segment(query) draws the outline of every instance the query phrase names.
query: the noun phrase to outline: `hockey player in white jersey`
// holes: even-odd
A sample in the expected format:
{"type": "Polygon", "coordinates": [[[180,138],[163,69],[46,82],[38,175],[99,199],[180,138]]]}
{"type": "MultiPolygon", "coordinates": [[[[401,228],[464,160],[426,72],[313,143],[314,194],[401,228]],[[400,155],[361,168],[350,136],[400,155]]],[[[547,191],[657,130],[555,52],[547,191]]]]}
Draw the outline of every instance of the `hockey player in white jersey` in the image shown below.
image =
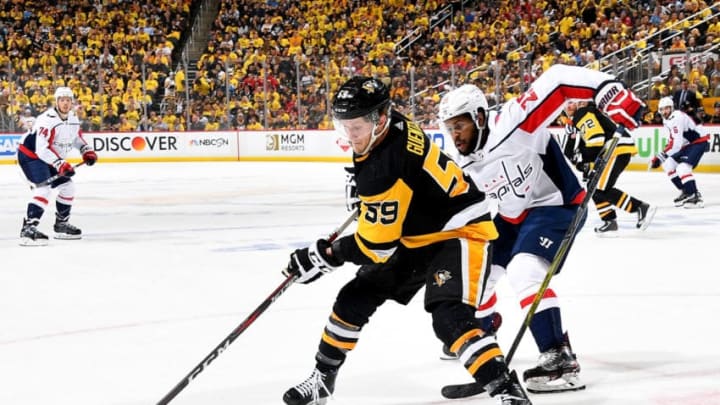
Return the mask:
{"type": "Polygon", "coordinates": [[[662,166],[670,180],[681,193],[674,201],[675,206],[689,208],[703,208],[704,204],[701,194],[698,190],[692,170],[697,166],[707,148],[709,136],[700,124],[696,124],[692,118],[682,111],[674,109],[672,97],[663,97],[658,104],[658,111],[663,119],[663,125],[669,130],[669,139],[665,149],[652,159],[649,165],[650,170],[662,166]]]}
{"type": "MultiPolygon", "coordinates": [[[[459,153],[458,161],[480,189],[498,201],[499,209],[495,222],[500,236],[493,244],[492,268],[486,283],[478,316],[490,323],[494,320],[495,284],[505,274],[519,299],[521,308],[526,311],[534,300],[558,248],[586,193],[560,147],[546,128],[557,117],[567,100],[594,99],[599,108],[615,121],[629,129],[637,128],[643,103],[612,76],[597,71],[556,64],[536,80],[528,91],[505,104],[499,113],[490,112],[483,92],[474,85],[465,85],[451,91],[444,96],[439,105],[439,118],[446,132],[450,134],[459,153]]],[[[553,289],[547,288],[529,326],[540,353],[538,365],[523,374],[529,392],[553,392],[582,389],[584,385],[579,378],[580,367],[562,325],[558,298],[553,289]]]]}
{"type": "Polygon", "coordinates": [[[75,187],[71,178],[75,173],[72,165],[65,160],[72,149],[79,149],[85,164],[91,167],[97,160],[97,155],[82,137],[79,120],[72,109],[74,95],[69,87],[58,87],[54,93],[55,105],[39,115],[32,129],[22,136],[18,149],[18,162],[27,179],[31,184],[32,194],[20,234],[21,240],[20,244],[24,246],[39,246],[48,244],[48,236],[37,229],[40,220],[49,202],[51,192],[57,189],[56,206],[56,220],[54,226],[55,239],[81,239],[81,230],[68,222],[75,193],[75,187]]]}

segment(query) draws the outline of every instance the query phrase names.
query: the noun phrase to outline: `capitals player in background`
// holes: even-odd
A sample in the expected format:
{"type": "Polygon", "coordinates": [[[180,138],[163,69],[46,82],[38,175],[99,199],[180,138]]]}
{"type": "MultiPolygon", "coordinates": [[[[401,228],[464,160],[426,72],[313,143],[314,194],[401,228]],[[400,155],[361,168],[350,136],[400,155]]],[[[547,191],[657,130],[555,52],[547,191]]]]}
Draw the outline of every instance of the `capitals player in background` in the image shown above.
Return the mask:
{"type": "MultiPolygon", "coordinates": [[[[439,117],[444,130],[450,134],[459,153],[458,162],[481,190],[498,201],[499,211],[494,220],[500,236],[493,244],[492,267],[485,284],[481,305],[477,314],[483,324],[491,326],[494,319],[495,285],[504,274],[519,298],[521,309],[527,310],[535,298],[559,247],[586,193],[573,169],[547,127],[559,114],[568,99],[595,99],[598,107],[618,123],[630,129],[636,128],[644,104],[612,76],[594,70],[555,64],[536,80],[526,93],[505,103],[500,113],[490,112],[483,91],[473,85],[464,85],[447,93],[439,104],[439,117]]],[[[562,324],[559,301],[553,289],[547,288],[530,323],[530,329],[541,354],[537,366],[524,372],[524,379],[530,392],[553,392],[582,389],[584,385],[578,375],[580,368],[562,324]]]]}
{"type": "Polygon", "coordinates": [[[650,170],[661,166],[675,187],[682,192],[674,201],[675,206],[689,208],[700,208],[704,207],[702,196],[697,187],[693,172],[708,147],[709,135],[700,124],[696,124],[694,120],[683,111],[675,110],[672,98],[664,97],[659,100],[658,110],[663,119],[663,125],[669,130],[669,139],[665,149],[652,159],[649,165],[650,170]]]}
{"type": "Polygon", "coordinates": [[[40,220],[49,203],[51,193],[56,189],[57,195],[55,203],[56,219],[54,226],[55,239],[81,239],[81,230],[68,222],[75,194],[75,185],[71,178],[75,173],[72,165],[65,159],[74,148],[79,150],[85,163],[91,167],[97,160],[97,155],[82,137],[79,120],[72,109],[74,96],[72,90],[67,87],[58,87],[54,93],[55,105],[39,115],[31,130],[25,133],[21,139],[18,149],[18,162],[27,180],[31,183],[32,197],[27,207],[27,211],[20,234],[21,240],[20,244],[26,246],[39,246],[48,244],[48,236],[38,230],[40,220]],[[60,176],[47,184],[52,176],[60,176]]]}
{"type": "MultiPolygon", "coordinates": [[[[466,174],[414,123],[392,109],[389,88],[379,80],[367,77],[354,77],[341,86],[334,98],[332,107],[335,129],[345,135],[353,147],[353,165],[360,204],[357,231],[331,243],[323,239],[292,253],[287,271],[298,276],[299,283],[308,283],[348,262],[362,265],[356,275],[338,293],[315,355],[316,364],[311,376],[285,393],[282,400],[289,405],[323,404],[334,390],[336,377],[349,352],[355,348],[363,328],[378,308],[390,299],[406,306],[420,289],[425,288],[424,307],[431,315],[436,336],[444,343],[458,352],[463,366],[491,395],[500,399],[503,405],[532,405],[514,373],[509,371],[495,337],[483,331],[473,313],[480,300],[480,281],[489,264],[488,249],[497,232],[492,222],[491,205],[466,174]]],[[[394,333],[404,333],[400,324],[394,333]]],[[[406,334],[410,342],[414,337],[406,334]]]]}

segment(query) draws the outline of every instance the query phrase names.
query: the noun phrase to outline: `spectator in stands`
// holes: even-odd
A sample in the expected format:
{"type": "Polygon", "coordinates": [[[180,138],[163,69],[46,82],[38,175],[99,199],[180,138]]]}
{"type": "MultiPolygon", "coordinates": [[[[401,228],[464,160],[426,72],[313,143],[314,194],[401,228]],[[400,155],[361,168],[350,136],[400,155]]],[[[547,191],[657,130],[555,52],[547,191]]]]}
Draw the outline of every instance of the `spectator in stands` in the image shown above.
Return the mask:
{"type": "Polygon", "coordinates": [[[711,79],[710,88],[708,92],[710,97],[720,97],[720,71],[716,71],[712,74],[711,79]]]}
{"type": "Polygon", "coordinates": [[[105,129],[107,130],[114,131],[118,130],[120,125],[120,118],[111,106],[107,111],[105,116],[102,121],[105,129]]]}
{"type": "Polygon", "coordinates": [[[189,128],[189,130],[194,131],[201,131],[205,130],[206,125],[206,121],[201,120],[200,116],[197,112],[193,112],[191,115],[191,120],[189,128]]]}
{"type": "Polygon", "coordinates": [[[706,115],[706,123],[715,124],[720,124],[720,101],[716,101],[713,106],[713,113],[710,115],[706,115]]]}
{"type": "Polygon", "coordinates": [[[680,88],[676,90],[673,94],[673,101],[675,105],[675,108],[686,112],[690,111],[694,113],[698,109],[699,105],[697,97],[696,91],[689,88],[689,84],[687,78],[682,78],[680,84],[680,88]]]}

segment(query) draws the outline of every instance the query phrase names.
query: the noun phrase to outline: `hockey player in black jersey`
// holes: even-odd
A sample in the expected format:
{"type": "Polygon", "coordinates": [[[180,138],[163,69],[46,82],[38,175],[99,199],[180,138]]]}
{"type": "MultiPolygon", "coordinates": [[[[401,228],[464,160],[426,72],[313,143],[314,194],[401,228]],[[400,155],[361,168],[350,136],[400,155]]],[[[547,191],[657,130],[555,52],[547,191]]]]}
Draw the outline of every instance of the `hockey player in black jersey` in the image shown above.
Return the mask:
{"type": "Polygon", "coordinates": [[[387,86],[374,78],[354,77],[341,86],[334,98],[332,107],[335,129],[347,137],[352,146],[356,187],[361,202],[356,233],[330,243],[323,239],[292,253],[287,272],[298,276],[297,282],[308,283],[348,262],[361,265],[356,275],[339,291],[315,356],[316,366],[309,378],[288,390],[282,399],[289,405],[323,404],[333,391],[339,369],[357,343],[362,329],[376,309],[389,299],[406,305],[421,287],[425,287],[424,308],[431,313],[436,336],[458,354],[462,365],[493,396],[497,396],[503,405],[531,405],[515,373],[509,371],[495,337],[484,332],[474,314],[480,299],[482,278],[489,266],[491,242],[497,236],[486,197],[451,159],[423,133],[420,127],[392,109],[387,86]]]}
{"type": "MultiPolygon", "coordinates": [[[[592,199],[603,224],[595,228],[597,235],[610,236],[616,235],[618,230],[617,217],[614,206],[629,213],[637,213],[638,219],[636,225],[637,229],[646,230],[658,208],[628,194],[615,186],[619,177],[628,165],[632,156],[638,153],[633,139],[627,131],[624,131],[612,156],[604,170],[592,199]]],[[[577,137],[578,143],[571,159],[576,164],[576,168],[586,176],[592,169],[592,164],[603,149],[604,144],[613,138],[617,125],[599,111],[593,103],[585,102],[579,102],[577,111],[572,116],[574,128],[578,131],[577,137]]]]}

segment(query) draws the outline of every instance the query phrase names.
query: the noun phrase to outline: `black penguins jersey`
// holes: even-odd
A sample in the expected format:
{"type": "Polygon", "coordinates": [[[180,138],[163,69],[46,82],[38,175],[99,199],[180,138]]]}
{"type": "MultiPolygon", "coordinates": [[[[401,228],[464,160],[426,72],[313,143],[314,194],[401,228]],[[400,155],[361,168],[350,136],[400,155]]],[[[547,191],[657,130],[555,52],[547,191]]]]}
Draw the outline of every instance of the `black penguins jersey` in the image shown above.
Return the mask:
{"type": "MultiPolygon", "coordinates": [[[[583,158],[583,162],[593,163],[597,157],[600,153],[604,144],[614,136],[617,126],[613,121],[598,110],[594,104],[579,108],[575,113],[573,117],[573,123],[579,133],[579,149],[583,158]]],[[[627,131],[624,131],[613,154],[614,156],[628,153],[634,155],[638,152],[632,137],[627,131]]]]}
{"type": "Polygon", "coordinates": [[[497,238],[497,232],[492,222],[489,205],[484,195],[454,161],[449,158],[438,146],[427,137],[420,127],[393,110],[388,134],[367,154],[353,156],[358,195],[361,201],[356,234],[339,239],[333,250],[338,250],[342,258],[357,264],[384,263],[394,254],[401,245],[408,249],[418,248],[448,239],[461,237],[470,239],[491,240],[497,238]]]}

